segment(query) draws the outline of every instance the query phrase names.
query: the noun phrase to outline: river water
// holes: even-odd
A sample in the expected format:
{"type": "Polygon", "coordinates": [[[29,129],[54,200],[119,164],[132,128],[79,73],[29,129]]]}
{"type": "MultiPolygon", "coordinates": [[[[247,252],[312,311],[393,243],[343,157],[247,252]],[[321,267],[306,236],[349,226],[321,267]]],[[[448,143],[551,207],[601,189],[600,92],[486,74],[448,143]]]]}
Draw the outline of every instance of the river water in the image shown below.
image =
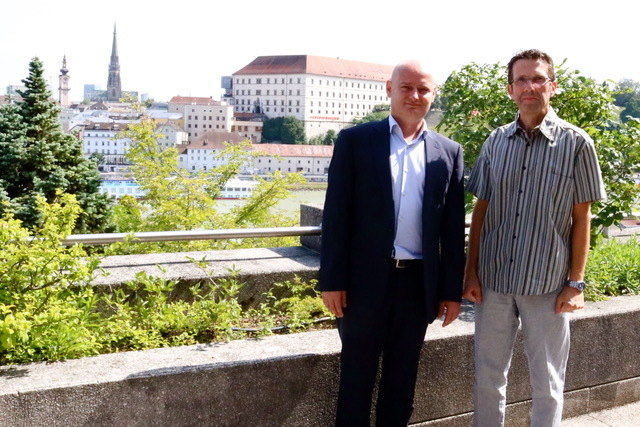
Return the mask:
{"type": "MultiPolygon", "coordinates": [[[[293,215],[297,218],[299,214],[299,208],[300,204],[318,204],[322,205],[324,202],[325,190],[295,190],[297,191],[292,191],[289,197],[281,201],[276,205],[275,209],[287,215],[293,215]]],[[[218,200],[216,203],[220,211],[223,212],[227,211],[235,206],[241,205],[244,201],[242,200],[218,200]]]]}

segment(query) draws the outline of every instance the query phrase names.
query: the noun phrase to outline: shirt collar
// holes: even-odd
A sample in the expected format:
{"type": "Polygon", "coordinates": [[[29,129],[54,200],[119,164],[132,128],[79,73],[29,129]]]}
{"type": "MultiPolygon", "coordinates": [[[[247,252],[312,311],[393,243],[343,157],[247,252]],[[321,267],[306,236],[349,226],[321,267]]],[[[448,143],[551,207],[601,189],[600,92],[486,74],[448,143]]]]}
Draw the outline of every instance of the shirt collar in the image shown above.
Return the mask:
{"type": "MultiPolygon", "coordinates": [[[[555,137],[555,133],[554,131],[557,125],[559,119],[553,108],[549,106],[549,109],[547,113],[540,124],[536,128],[550,141],[554,141],[555,137]]],[[[506,136],[510,137],[514,135],[518,129],[522,129],[518,122],[519,116],[517,112],[515,121],[510,124],[506,132],[506,136]]]]}
{"type": "MultiPolygon", "coordinates": [[[[393,134],[396,128],[400,132],[400,136],[402,136],[402,133],[400,127],[398,123],[393,117],[392,115],[389,115],[389,126],[390,134],[393,134]]],[[[428,132],[429,131],[426,122],[423,118],[422,123],[422,128],[421,133],[417,135],[415,139],[422,139],[426,140],[428,132]]]]}

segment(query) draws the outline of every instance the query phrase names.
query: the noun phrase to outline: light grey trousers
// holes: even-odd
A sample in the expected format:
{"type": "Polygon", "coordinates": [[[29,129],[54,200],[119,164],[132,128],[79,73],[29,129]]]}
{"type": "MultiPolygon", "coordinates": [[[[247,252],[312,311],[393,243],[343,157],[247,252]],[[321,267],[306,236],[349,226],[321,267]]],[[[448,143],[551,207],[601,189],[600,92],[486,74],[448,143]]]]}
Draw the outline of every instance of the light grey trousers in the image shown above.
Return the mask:
{"type": "Polygon", "coordinates": [[[507,376],[511,361],[516,334],[520,323],[524,334],[525,352],[528,359],[532,396],[531,427],[560,427],[562,415],[564,381],[570,343],[569,321],[567,313],[558,314],[554,312],[557,293],[528,296],[522,296],[502,294],[483,288],[483,303],[475,305],[475,347],[474,426],[481,427],[503,426],[505,414],[507,376]]]}

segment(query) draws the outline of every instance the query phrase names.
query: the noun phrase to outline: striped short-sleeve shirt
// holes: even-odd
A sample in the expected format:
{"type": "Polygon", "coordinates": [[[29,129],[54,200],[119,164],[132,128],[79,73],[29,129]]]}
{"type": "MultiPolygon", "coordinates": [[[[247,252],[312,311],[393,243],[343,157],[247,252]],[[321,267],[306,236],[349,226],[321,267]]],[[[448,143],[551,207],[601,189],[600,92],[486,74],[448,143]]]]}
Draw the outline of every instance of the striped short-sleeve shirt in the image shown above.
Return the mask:
{"type": "Polygon", "coordinates": [[[517,120],[493,131],[485,142],[469,179],[468,190],[479,198],[489,201],[481,235],[478,273],[482,284],[495,292],[519,295],[538,295],[556,291],[562,286],[568,275],[570,259],[570,239],[572,206],[576,204],[605,198],[605,191],[592,139],[582,130],[560,119],[551,108],[541,124],[528,135],[518,124],[517,120]]]}

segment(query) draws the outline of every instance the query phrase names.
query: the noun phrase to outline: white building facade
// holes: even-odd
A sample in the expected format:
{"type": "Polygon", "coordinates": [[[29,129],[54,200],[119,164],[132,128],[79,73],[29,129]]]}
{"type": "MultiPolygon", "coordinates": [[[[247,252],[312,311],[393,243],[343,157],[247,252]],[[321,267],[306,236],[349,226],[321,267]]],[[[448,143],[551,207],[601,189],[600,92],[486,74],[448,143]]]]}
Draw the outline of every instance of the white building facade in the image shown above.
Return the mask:
{"type": "Polygon", "coordinates": [[[390,103],[386,94],[385,82],[391,77],[392,66],[308,55],[294,55],[290,56],[263,56],[257,58],[249,64],[233,74],[231,101],[236,112],[245,113],[261,113],[270,118],[292,116],[304,122],[305,133],[307,137],[323,134],[330,130],[338,131],[351,123],[354,118],[361,117],[370,112],[375,105],[390,103]]]}
{"type": "Polygon", "coordinates": [[[209,131],[230,131],[233,118],[233,107],[223,102],[204,97],[189,97],[175,96],[168,102],[168,113],[180,113],[183,117],[184,126],[183,129],[188,133],[189,142],[193,142],[209,131]]]}
{"type": "Polygon", "coordinates": [[[104,160],[99,167],[101,172],[123,172],[128,171],[130,164],[125,156],[132,143],[130,139],[120,137],[118,134],[128,129],[128,124],[114,123],[87,123],[79,134],[83,144],[83,153],[87,158],[93,154],[103,154],[104,160]]]}

